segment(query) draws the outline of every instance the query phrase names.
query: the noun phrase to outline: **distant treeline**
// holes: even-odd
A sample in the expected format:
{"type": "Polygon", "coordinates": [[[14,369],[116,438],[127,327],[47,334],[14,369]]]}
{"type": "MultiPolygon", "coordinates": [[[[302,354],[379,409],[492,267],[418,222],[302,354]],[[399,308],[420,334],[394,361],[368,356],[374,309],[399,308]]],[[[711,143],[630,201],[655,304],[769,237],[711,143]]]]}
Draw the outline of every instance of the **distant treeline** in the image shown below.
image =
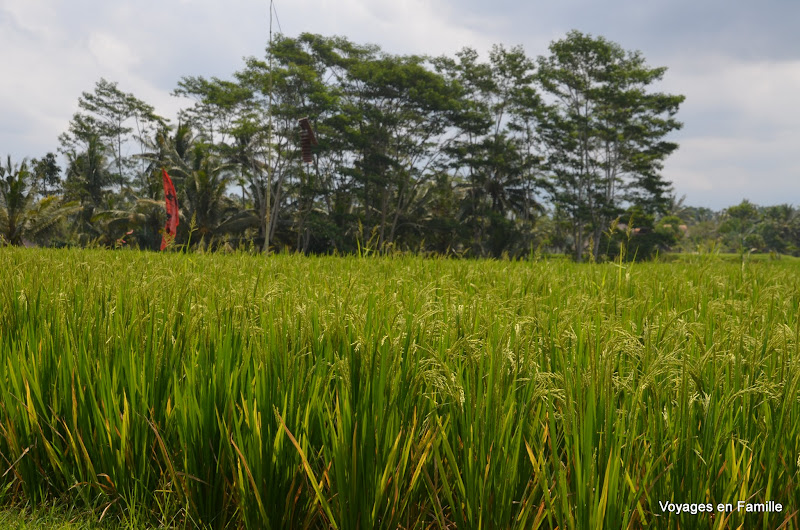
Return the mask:
{"type": "Polygon", "coordinates": [[[671,211],[686,223],[686,227],[678,237],[673,249],[692,252],[727,252],[746,253],[750,252],[782,254],[800,256],[800,209],[788,204],[763,207],[744,199],[740,204],[718,211],[702,208],[683,206],[682,201],[673,201],[671,211]]]}
{"type": "Polygon", "coordinates": [[[573,31],[550,45],[549,54],[532,59],[520,48],[493,47],[486,60],[468,48],[451,57],[398,56],[342,38],[308,34],[273,39],[264,59],[251,58],[229,79],[183,77],[173,94],[193,100],[173,124],[148,104],[103,78],[79,99],[79,109],[58,141],[66,165],[63,171],[54,152],[34,160],[6,161],[0,171],[0,242],[7,244],[129,246],[158,250],[165,221],[161,167],[170,173],[177,191],[181,219],[174,245],[289,250],[307,253],[408,251],[475,256],[517,256],[540,252],[569,253],[575,260],[612,258],[620,252],[643,259],[656,251],[720,241],[728,248],[798,252],[797,212],[790,206],[760,209],[746,203],[719,215],[706,210],[682,209],[660,172],[665,159],[679,146],[664,138],[682,125],[674,118],[684,97],[649,90],[667,70],[648,66],[642,56],[605,39],[573,31]],[[299,120],[307,116],[317,140],[309,164],[302,160],[299,120]]]}

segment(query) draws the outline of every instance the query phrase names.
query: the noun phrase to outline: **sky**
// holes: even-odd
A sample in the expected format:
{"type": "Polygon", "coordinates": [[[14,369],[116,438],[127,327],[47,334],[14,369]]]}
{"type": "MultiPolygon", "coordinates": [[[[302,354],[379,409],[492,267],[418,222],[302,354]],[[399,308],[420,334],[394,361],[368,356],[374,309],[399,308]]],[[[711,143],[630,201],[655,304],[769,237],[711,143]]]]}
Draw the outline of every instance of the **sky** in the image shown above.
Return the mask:
{"type": "MultiPolygon", "coordinates": [[[[666,162],[662,173],[688,205],[721,209],[746,199],[762,205],[800,202],[800,117],[800,4],[798,0],[681,0],[644,2],[640,0],[561,0],[557,2],[504,0],[273,0],[273,31],[293,37],[303,32],[344,36],[358,44],[374,43],[389,53],[450,55],[467,46],[485,54],[493,44],[522,45],[530,57],[548,54],[548,45],[574,29],[616,42],[626,50],[639,50],[651,66],[665,66],[669,70],[655,89],[687,97],[677,116],[685,126],[669,137],[681,146],[666,162]]],[[[244,57],[263,57],[269,34],[270,0],[0,0],[0,158],[10,154],[13,162],[57,151],[59,134],[66,131],[82,91],[91,91],[100,77],[118,83],[120,88],[154,106],[159,114],[174,120],[178,110],[189,102],[170,95],[184,75],[226,78],[243,66],[244,57]]]]}

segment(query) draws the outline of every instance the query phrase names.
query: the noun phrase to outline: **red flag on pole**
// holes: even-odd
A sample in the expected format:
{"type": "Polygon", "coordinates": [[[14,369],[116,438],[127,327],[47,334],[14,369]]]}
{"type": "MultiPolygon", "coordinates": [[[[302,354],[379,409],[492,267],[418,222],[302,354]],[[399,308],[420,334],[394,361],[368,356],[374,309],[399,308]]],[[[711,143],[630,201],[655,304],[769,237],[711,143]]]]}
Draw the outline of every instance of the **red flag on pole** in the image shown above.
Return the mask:
{"type": "Polygon", "coordinates": [[[171,180],[165,169],[162,169],[164,191],[166,207],[166,222],[164,234],[162,237],[161,250],[164,250],[169,243],[174,240],[179,220],[178,206],[177,202],[175,189],[171,180]]]}

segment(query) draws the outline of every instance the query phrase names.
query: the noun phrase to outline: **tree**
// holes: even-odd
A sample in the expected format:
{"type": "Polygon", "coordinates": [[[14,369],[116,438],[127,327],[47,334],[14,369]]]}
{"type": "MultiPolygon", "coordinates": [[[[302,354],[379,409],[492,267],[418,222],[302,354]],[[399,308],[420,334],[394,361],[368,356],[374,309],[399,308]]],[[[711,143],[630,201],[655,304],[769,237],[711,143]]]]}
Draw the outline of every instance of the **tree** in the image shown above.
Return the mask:
{"type": "Polygon", "coordinates": [[[115,174],[115,180],[120,183],[129,181],[138,176],[135,171],[135,159],[128,155],[125,148],[130,142],[141,143],[142,139],[155,133],[157,129],[166,126],[166,120],[155,113],[155,109],[132,94],[121,91],[115,82],[110,82],[102,78],[96,84],[93,92],[83,92],[78,101],[80,111],[74,115],[70,122],[68,131],[59,136],[62,152],[69,157],[87,149],[90,141],[98,141],[104,146],[106,154],[112,159],[111,172],[115,174]]]}
{"type": "Polygon", "coordinates": [[[745,199],[738,205],[730,207],[725,210],[719,227],[719,231],[728,249],[737,252],[744,252],[750,250],[760,251],[764,249],[765,245],[763,238],[758,232],[758,227],[761,216],[759,209],[756,205],[745,199]]]}
{"type": "Polygon", "coordinates": [[[256,111],[238,122],[234,131],[237,142],[229,150],[231,159],[239,161],[255,207],[261,219],[260,233],[264,240],[265,250],[279,239],[285,244],[294,244],[298,249],[307,250],[310,240],[309,221],[327,177],[331,176],[330,150],[325,139],[330,136],[323,123],[337,112],[339,102],[335,87],[339,74],[330,72],[342,60],[338,50],[350,50],[354,46],[343,38],[326,38],[304,33],[297,38],[277,36],[267,50],[268,59],[249,58],[244,69],[236,73],[237,80],[252,93],[247,105],[256,111]],[[322,139],[321,145],[315,149],[314,163],[309,167],[302,163],[299,154],[299,136],[298,119],[308,117],[322,139]],[[275,233],[282,226],[281,233],[275,233]]]}
{"type": "Polygon", "coordinates": [[[800,252],[800,215],[797,209],[787,204],[783,204],[764,208],[758,230],[763,240],[766,249],[777,253],[787,253],[797,256],[800,252]]]}
{"type": "Polygon", "coordinates": [[[618,44],[572,30],[566,38],[551,43],[549,56],[539,58],[538,80],[549,99],[539,130],[547,155],[547,162],[553,183],[552,200],[559,211],[566,215],[571,225],[574,257],[580,261],[590,237],[593,244],[588,249],[599,258],[601,234],[622,211],[625,203],[640,206],[645,214],[651,215],[664,210],[668,203],[669,185],[660,174],[664,159],[679,146],[663,139],[672,131],[682,126],[674,117],[684,97],[647,91],[649,86],[663,78],[666,68],[649,68],[639,52],[626,52],[618,44]]]}
{"type": "Polygon", "coordinates": [[[353,158],[353,165],[348,169],[359,189],[364,226],[371,231],[374,227],[378,249],[393,245],[399,232],[415,222],[408,214],[423,197],[426,186],[436,173],[440,143],[447,127],[446,114],[455,104],[455,91],[453,85],[438,74],[426,68],[423,58],[415,56],[396,56],[380,53],[366,60],[350,63],[344,93],[343,113],[350,124],[344,131],[345,140],[353,158]]]}
{"type": "Polygon", "coordinates": [[[87,138],[85,151],[78,153],[68,153],[68,166],[64,185],[66,196],[71,199],[77,200],[87,207],[95,208],[100,206],[108,189],[120,182],[110,168],[106,148],[98,136],[91,136],[87,138]]]}
{"type": "Polygon", "coordinates": [[[64,186],[65,198],[80,204],[80,209],[74,223],[75,233],[82,243],[87,243],[94,240],[102,234],[93,223],[93,216],[103,210],[108,209],[107,199],[112,198],[108,192],[112,186],[119,183],[117,176],[110,170],[107,149],[98,136],[89,136],[87,140],[85,151],[78,153],[68,152],[68,164],[64,186]]]}
{"type": "Polygon", "coordinates": [[[58,194],[62,192],[61,169],[57,162],[55,154],[51,152],[39,159],[32,159],[30,165],[33,178],[33,183],[38,194],[43,197],[58,194]]]}
{"type": "Polygon", "coordinates": [[[74,203],[63,204],[56,196],[49,196],[36,201],[37,193],[32,174],[28,169],[26,161],[16,165],[12,163],[9,155],[5,166],[0,166],[0,242],[12,245],[21,245],[27,240],[37,240],[42,243],[42,238],[55,228],[61,219],[80,208],[74,203]]]}
{"type": "MultiPolygon", "coordinates": [[[[303,115],[302,95],[309,95],[308,84],[300,92],[288,81],[293,60],[306,64],[307,60],[299,59],[295,40],[278,36],[267,52],[275,56],[278,66],[273,66],[273,62],[249,58],[244,69],[236,73],[234,81],[190,77],[181,80],[177,94],[194,98],[197,103],[183,114],[201,133],[213,147],[217,155],[238,168],[237,182],[243,183],[243,195],[247,191],[253,206],[252,214],[258,217],[259,238],[264,242],[263,247],[266,252],[274,238],[285,190],[284,185],[292,172],[292,162],[296,157],[296,144],[294,132],[298,118],[303,115]]],[[[303,79],[314,79],[313,71],[303,68],[303,79]]]]}
{"type": "MultiPolygon", "coordinates": [[[[196,228],[205,235],[215,236],[219,225],[213,218],[219,215],[219,208],[209,214],[207,208],[203,208],[201,203],[212,204],[216,199],[206,200],[198,197],[213,195],[221,190],[211,191],[220,176],[217,171],[209,180],[201,168],[201,175],[194,174],[196,156],[206,157],[211,147],[195,134],[190,125],[184,122],[173,129],[162,127],[153,137],[144,139],[144,152],[138,156],[144,167],[143,177],[137,190],[125,186],[117,196],[121,200],[115,205],[94,213],[92,220],[102,232],[104,243],[111,244],[124,239],[126,243],[153,250],[160,249],[165,218],[163,191],[162,169],[166,169],[172,177],[179,198],[179,204],[184,207],[184,221],[191,220],[193,215],[197,224],[197,210],[193,206],[198,204],[203,211],[199,214],[201,226],[196,228]],[[186,192],[189,181],[193,181],[192,190],[194,204],[188,202],[186,192]]],[[[180,238],[186,240],[187,222],[180,224],[180,238]]],[[[223,177],[220,201],[225,199],[224,194],[227,177],[223,177]]]]}
{"type": "Polygon", "coordinates": [[[197,238],[207,243],[224,234],[237,231],[257,225],[257,219],[249,211],[241,211],[227,194],[227,188],[234,173],[232,164],[227,163],[214,153],[211,146],[201,141],[191,145],[185,159],[173,160],[177,164],[171,167],[173,176],[180,197],[179,202],[182,220],[179,230],[185,236],[190,229],[197,232],[197,238]]]}
{"type": "Polygon", "coordinates": [[[416,229],[410,213],[424,197],[425,182],[431,178],[438,139],[447,126],[441,110],[452,103],[452,89],[439,74],[429,71],[424,58],[392,56],[373,46],[359,46],[343,38],[304,34],[294,38],[279,36],[270,44],[268,60],[249,58],[244,69],[236,73],[234,82],[193,78],[182,80],[180,92],[198,100],[190,115],[214,124],[216,153],[239,167],[238,177],[261,220],[260,233],[266,245],[277,240],[305,252],[343,247],[346,235],[354,235],[359,224],[376,233],[377,246],[390,246],[401,232],[416,229]],[[303,164],[299,155],[299,118],[308,117],[320,141],[311,164],[303,164]]]}
{"type": "MultiPolygon", "coordinates": [[[[494,46],[485,57],[468,48],[451,58],[392,55],[375,46],[307,33],[291,38],[279,35],[270,42],[266,58],[250,58],[228,79],[189,76],[181,79],[174,94],[194,99],[173,128],[149,105],[103,78],[79,97],[79,108],[59,142],[67,161],[63,183],[53,153],[27,164],[37,196],[63,191],[65,198],[81,202],[81,213],[73,218],[75,233],[84,241],[116,242],[122,235],[144,247],[157,246],[163,213],[160,169],[165,166],[173,177],[183,210],[179,238],[183,240],[192,217],[202,235],[239,234],[267,250],[277,246],[305,252],[351,252],[364,243],[381,250],[397,248],[465,252],[478,256],[524,255],[543,245],[598,257],[606,228],[628,208],[637,207],[654,221],[677,205],[660,173],[664,160],[677,146],[664,138],[681,125],[673,118],[683,98],[651,91],[666,69],[648,67],[638,52],[627,52],[606,40],[573,32],[551,45],[550,55],[534,61],[519,47],[494,46]],[[311,164],[301,161],[299,119],[307,117],[319,140],[311,164]]],[[[765,245],[788,249],[784,218],[776,212],[768,229],[757,230],[765,245]]]]}
{"type": "Polygon", "coordinates": [[[635,205],[628,208],[621,217],[624,222],[619,225],[612,223],[611,229],[603,233],[603,243],[607,250],[608,259],[617,259],[621,257],[628,261],[641,261],[650,259],[658,252],[668,250],[676,244],[681,234],[679,227],[680,219],[675,216],[666,216],[656,225],[653,214],[649,214],[639,205],[635,205]]]}
{"type": "Polygon", "coordinates": [[[488,62],[480,62],[477,51],[467,48],[457,53],[457,60],[443,57],[436,60],[437,69],[456,82],[460,90],[459,105],[449,116],[457,135],[444,147],[450,158],[449,166],[465,193],[460,215],[463,223],[471,228],[471,245],[475,254],[499,256],[503,251],[524,249],[528,246],[536,219],[542,212],[542,206],[537,197],[543,183],[538,175],[539,158],[536,148],[535,131],[540,98],[533,84],[534,65],[519,46],[511,49],[495,45],[490,52],[488,62]]]}

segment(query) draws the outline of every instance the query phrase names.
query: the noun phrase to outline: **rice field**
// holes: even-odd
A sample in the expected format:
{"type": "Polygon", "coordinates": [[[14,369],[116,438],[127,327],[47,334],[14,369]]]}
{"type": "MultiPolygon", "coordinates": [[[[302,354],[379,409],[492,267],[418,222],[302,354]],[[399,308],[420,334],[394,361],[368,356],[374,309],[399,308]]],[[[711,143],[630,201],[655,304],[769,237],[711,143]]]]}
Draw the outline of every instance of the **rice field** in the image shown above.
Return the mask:
{"type": "Polygon", "coordinates": [[[800,263],[786,261],[729,263],[702,256],[671,263],[579,265],[561,261],[522,262],[431,259],[403,256],[383,258],[222,255],[2,248],[0,258],[0,501],[4,506],[59,504],[94,513],[104,521],[180,528],[403,529],[800,528],[800,280],[800,263]]]}

